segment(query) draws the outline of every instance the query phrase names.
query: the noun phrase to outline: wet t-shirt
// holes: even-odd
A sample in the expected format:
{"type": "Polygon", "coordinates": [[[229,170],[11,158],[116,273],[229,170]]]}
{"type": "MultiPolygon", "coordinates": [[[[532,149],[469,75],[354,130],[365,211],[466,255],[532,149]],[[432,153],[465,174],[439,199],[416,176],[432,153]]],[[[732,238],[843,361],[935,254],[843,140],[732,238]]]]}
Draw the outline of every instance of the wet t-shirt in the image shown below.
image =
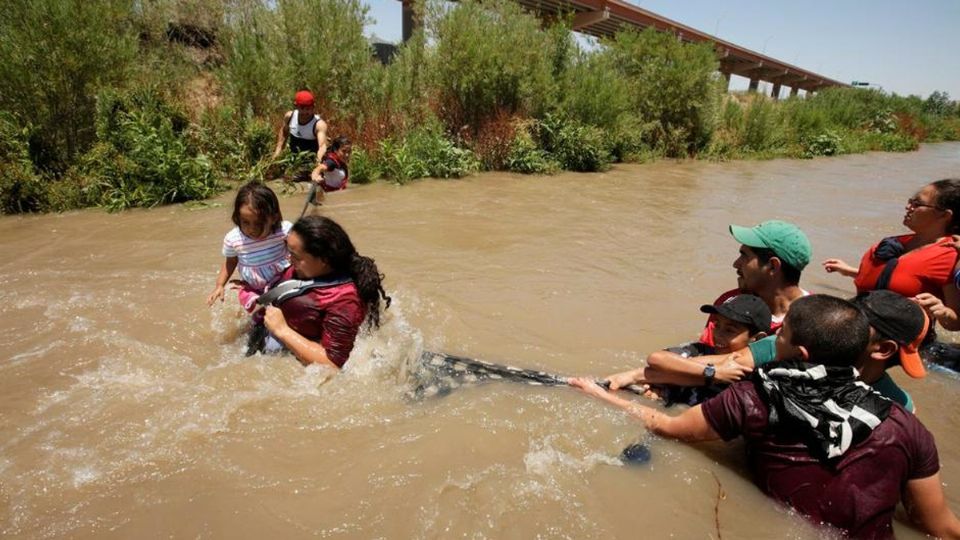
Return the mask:
{"type": "Polygon", "coordinates": [[[866,439],[827,466],[814,458],[799,435],[768,425],[768,408],[751,381],[740,381],[700,406],[708,423],[725,441],[741,436],[745,439],[749,468],[758,487],[772,497],[791,506],[815,522],[828,523],[855,537],[888,538],[893,536],[892,517],[907,481],[930,477],[939,471],[939,459],[932,435],[915,417],[896,404],[891,407],[889,415],[866,439]]]}
{"type": "MultiPolygon", "coordinates": [[[[286,300],[280,306],[288,325],[294,330],[308,339],[321,344],[330,360],[340,367],[346,363],[353,348],[355,340],[366,314],[364,306],[353,283],[349,282],[329,287],[311,289],[307,293],[286,300]]],[[[290,279],[294,276],[292,266],[285,273],[283,279],[290,279]]]]}

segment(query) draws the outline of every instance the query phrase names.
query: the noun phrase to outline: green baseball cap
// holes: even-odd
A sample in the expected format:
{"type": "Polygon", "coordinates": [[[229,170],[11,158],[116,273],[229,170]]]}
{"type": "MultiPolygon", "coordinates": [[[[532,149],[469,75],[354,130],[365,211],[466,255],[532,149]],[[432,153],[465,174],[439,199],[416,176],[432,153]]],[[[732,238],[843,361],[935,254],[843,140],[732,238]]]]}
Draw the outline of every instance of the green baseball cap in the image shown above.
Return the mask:
{"type": "Polygon", "coordinates": [[[777,257],[799,270],[801,270],[810,262],[812,255],[811,245],[806,235],[796,226],[787,222],[775,220],[770,220],[751,228],[734,225],[729,226],[730,234],[743,245],[756,248],[764,248],[772,250],[777,257]]]}

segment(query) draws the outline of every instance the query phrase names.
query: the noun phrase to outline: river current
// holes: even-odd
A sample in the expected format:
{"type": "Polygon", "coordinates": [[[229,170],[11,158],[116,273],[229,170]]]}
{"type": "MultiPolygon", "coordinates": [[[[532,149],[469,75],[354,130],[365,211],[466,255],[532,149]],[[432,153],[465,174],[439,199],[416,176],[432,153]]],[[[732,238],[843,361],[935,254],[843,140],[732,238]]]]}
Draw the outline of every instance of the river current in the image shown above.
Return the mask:
{"type": "MultiPolygon", "coordinates": [[[[960,144],[938,144],[905,154],[874,153],[825,159],[714,163],[695,161],[615,166],[609,173],[534,177],[490,172],[455,181],[426,180],[403,186],[376,184],[331,194],[319,211],[343,224],[361,253],[376,258],[394,302],[379,331],[363,333],[344,372],[335,376],[320,367],[303,368],[290,357],[243,357],[244,319],[233,296],[211,309],[204,304],[221,263],[220,244],[231,223],[232,192],[200,206],[174,206],[109,214],[98,210],[0,218],[0,237],[5,255],[0,274],[0,535],[13,538],[98,537],[595,538],[699,538],[818,537],[828,534],[767,499],[748,479],[740,444],[687,445],[648,437],[624,414],[567,388],[541,388],[498,382],[462,388],[442,398],[410,400],[409,367],[423,350],[440,351],[564,374],[604,375],[639,365],[648,352],[695,338],[705,318],[697,309],[737,283],[732,264],[739,249],[726,227],[776,219],[792,220],[808,233],[815,257],[800,283],[809,290],[846,296],[853,292],[851,280],[823,272],[818,261],[837,256],[855,265],[866,248],[881,237],[901,232],[905,201],[930,180],[960,175],[960,144]],[[645,439],[653,455],[647,466],[624,466],[617,458],[622,448],[645,439]]],[[[937,438],[948,501],[960,512],[960,419],[960,386],[955,376],[938,370],[917,381],[894,368],[892,375],[913,395],[921,419],[937,438]]],[[[292,221],[301,211],[304,192],[281,193],[283,215],[292,221]]],[[[899,538],[921,536],[898,520],[899,538]]]]}

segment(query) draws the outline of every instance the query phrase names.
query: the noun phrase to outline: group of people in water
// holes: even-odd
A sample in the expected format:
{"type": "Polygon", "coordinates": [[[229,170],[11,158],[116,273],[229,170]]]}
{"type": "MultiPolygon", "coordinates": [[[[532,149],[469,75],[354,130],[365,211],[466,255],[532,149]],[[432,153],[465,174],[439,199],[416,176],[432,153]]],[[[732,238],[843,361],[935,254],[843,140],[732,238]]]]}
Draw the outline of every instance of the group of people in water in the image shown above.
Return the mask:
{"type": "MultiPolygon", "coordinates": [[[[751,227],[730,226],[730,234],[741,245],[735,262],[737,286],[699,309],[710,316],[698,341],[649,354],[646,365],[598,380],[591,377],[571,378],[569,385],[628,412],[655,434],[684,441],[744,438],[750,471],[761,490],[816,522],[828,524],[854,537],[891,537],[893,512],[902,500],[911,520],[927,534],[960,539],[960,522],[948,506],[941,483],[939,458],[933,437],[914,414],[916,408],[911,397],[886,371],[897,366],[913,378],[926,376],[925,362],[949,363],[956,348],[936,341],[935,326],[960,330],[960,179],[943,179],[925,186],[907,201],[903,223],[911,233],[885,238],[865,252],[857,268],[835,257],[823,261],[823,268],[852,278],[858,294],[850,299],[811,293],[800,286],[801,275],[811,262],[812,248],[806,235],[795,224],[770,220],[751,227]],[[617,389],[640,384],[648,397],[691,406],[676,416],[620,396],[617,389]]],[[[262,183],[250,183],[238,189],[233,214],[234,227],[223,239],[224,262],[207,303],[223,300],[224,290],[236,270],[239,301],[268,336],[258,350],[291,352],[299,361],[341,367],[347,362],[361,325],[379,326],[381,310],[391,304],[374,260],[359,255],[343,228],[325,216],[305,216],[292,224],[282,219],[276,194],[262,183]],[[271,290],[292,283],[278,301],[263,302],[271,290]]],[[[288,138],[291,146],[318,153],[315,181],[323,182],[326,126],[315,113],[313,99],[301,92],[278,137],[278,150],[288,138]]]]}
{"type": "Polygon", "coordinates": [[[698,342],[649,354],[646,366],[609,376],[607,389],[591,378],[572,378],[570,384],[637,417],[651,432],[683,441],[729,440],[742,436],[746,443],[748,464],[755,482],[764,492],[816,522],[828,524],[853,537],[892,537],[892,516],[902,500],[911,520],[927,534],[960,539],[960,522],[947,505],[939,474],[939,459],[933,437],[916,417],[914,401],[886,372],[896,365],[914,379],[926,376],[925,361],[954,365],[958,347],[936,341],[935,325],[957,330],[960,292],[959,238],[960,228],[960,179],[943,179],[925,186],[907,201],[903,223],[912,233],[882,239],[865,253],[856,268],[835,257],[822,262],[825,270],[852,277],[858,294],[850,299],[811,293],[800,287],[801,274],[811,261],[812,248],[805,234],[794,224],[770,220],[751,228],[730,225],[730,233],[741,246],[735,264],[739,284],[700,310],[711,314],[698,342]],[[676,417],[616,395],[617,388],[643,384],[650,396],[692,405],[676,417]]]}

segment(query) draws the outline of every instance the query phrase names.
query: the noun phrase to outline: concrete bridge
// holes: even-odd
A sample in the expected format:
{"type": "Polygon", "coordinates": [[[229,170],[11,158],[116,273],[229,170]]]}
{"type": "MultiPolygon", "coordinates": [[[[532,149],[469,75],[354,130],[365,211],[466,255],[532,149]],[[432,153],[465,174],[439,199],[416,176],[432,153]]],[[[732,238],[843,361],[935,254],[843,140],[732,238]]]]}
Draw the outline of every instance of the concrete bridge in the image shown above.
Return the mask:
{"type": "MultiPolygon", "coordinates": [[[[720,62],[720,71],[729,83],[731,75],[738,75],[749,79],[749,91],[757,91],[760,81],[771,83],[771,97],[779,98],[782,89],[789,86],[792,97],[802,89],[808,94],[827,87],[848,85],[726,41],[620,0],[517,0],[523,7],[545,19],[554,19],[560,16],[573,15],[573,31],[597,37],[612,37],[617,31],[627,28],[644,29],[650,27],[677,35],[678,39],[692,43],[710,42],[716,48],[720,62]]],[[[410,0],[400,0],[403,4],[403,39],[409,39],[415,23],[410,0]]]]}

